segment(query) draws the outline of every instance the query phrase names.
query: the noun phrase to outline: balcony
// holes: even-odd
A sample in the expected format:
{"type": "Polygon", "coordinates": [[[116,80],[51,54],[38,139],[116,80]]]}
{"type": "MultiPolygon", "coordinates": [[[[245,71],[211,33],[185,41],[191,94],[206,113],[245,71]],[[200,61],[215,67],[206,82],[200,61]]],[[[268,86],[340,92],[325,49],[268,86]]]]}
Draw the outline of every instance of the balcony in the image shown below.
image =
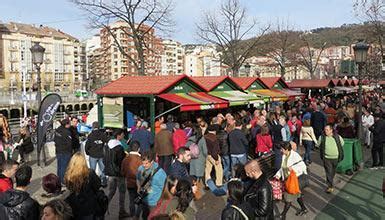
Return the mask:
{"type": "Polygon", "coordinates": [[[71,61],[67,60],[66,61],[65,59],[64,64],[67,65],[71,64],[71,61]]]}
{"type": "Polygon", "coordinates": [[[65,56],[66,55],[72,55],[72,52],[67,50],[63,52],[65,56]]]}
{"type": "Polygon", "coordinates": [[[12,62],[17,62],[20,60],[16,57],[9,57],[9,61],[12,62]]]}
{"type": "Polygon", "coordinates": [[[47,54],[51,54],[53,52],[49,49],[46,49],[45,52],[47,54]]]}
{"type": "Polygon", "coordinates": [[[16,68],[14,68],[9,71],[12,73],[16,73],[20,71],[16,68]]]}
{"type": "Polygon", "coordinates": [[[53,62],[49,59],[45,59],[44,62],[45,64],[49,64],[53,62]]]}

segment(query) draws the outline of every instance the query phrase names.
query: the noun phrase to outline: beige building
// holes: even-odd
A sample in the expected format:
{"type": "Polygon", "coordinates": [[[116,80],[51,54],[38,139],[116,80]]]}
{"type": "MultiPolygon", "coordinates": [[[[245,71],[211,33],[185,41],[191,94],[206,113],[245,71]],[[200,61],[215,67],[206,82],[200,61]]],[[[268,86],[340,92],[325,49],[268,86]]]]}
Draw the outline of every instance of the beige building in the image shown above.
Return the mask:
{"type": "Polygon", "coordinates": [[[104,52],[101,47],[100,36],[101,35],[95,35],[86,41],[86,53],[87,55],[86,60],[87,80],[88,89],[93,90],[102,86],[108,82],[110,81],[110,75],[104,71],[103,70],[104,66],[103,65],[103,54],[104,52]]]}
{"type": "MultiPolygon", "coordinates": [[[[272,58],[266,57],[251,57],[246,60],[245,64],[241,67],[240,72],[240,76],[247,76],[268,77],[276,77],[281,76],[280,71],[280,66],[272,58]],[[247,68],[244,67],[247,66],[247,68]]],[[[286,68],[286,72],[284,77],[286,81],[290,81],[296,79],[307,79],[311,76],[304,66],[287,64],[286,68]]]]}
{"type": "Polygon", "coordinates": [[[192,76],[219,76],[225,74],[226,70],[223,64],[221,64],[220,57],[220,53],[216,50],[215,46],[207,45],[185,45],[185,74],[192,76]]]}
{"type": "MultiPolygon", "coordinates": [[[[137,75],[138,72],[133,63],[120,52],[118,47],[115,45],[115,41],[108,30],[105,28],[100,31],[101,50],[103,51],[102,58],[103,71],[110,76],[110,80],[115,80],[124,75],[137,75]]],[[[144,48],[145,64],[145,75],[161,75],[161,56],[163,49],[162,40],[155,35],[155,30],[151,28],[148,35],[147,33],[145,41],[148,48],[144,48]]],[[[118,21],[110,25],[112,32],[117,36],[117,40],[124,51],[132,58],[138,60],[138,54],[135,48],[133,39],[126,33],[132,33],[127,23],[122,21],[118,21]]],[[[147,31],[150,27],[143,25],[143,30],[147,31]]]]}
{"type": "Polygon", "coordinates": [[[162,43],[164,48],[162,56],[162,65],[161,74],[164,75],[179,75],[184,74],[184,50],[181,44],[180,43],[173,40],[163,40],[162,43]]]}
{"type": "Polygon", "coordinates": [[[44,62],[41,66],[41,86],[43,91],[70,91],[81,88],[82,78],[85,73],[85,52],[84,45],[77,39],[59,30],[43,26],[36,26],[25,24],[11,22],[0,24],[0,83],[2,91],[7,91],[11,88],[17,91],[21,91],[22,85],[22,79],[23,71],[26,71],[26,87],[36,89],[37,87],[37,76],[35,68],[32,62],[30,48],[38,41],[45,49],[44,62]]]}

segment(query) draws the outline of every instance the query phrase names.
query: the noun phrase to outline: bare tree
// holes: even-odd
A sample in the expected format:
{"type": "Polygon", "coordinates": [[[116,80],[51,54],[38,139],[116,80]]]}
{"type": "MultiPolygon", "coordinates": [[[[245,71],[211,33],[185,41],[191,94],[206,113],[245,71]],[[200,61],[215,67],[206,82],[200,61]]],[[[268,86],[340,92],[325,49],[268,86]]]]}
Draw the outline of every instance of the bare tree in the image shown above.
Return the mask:
{"type": "Polygon", "coordinates": [[[299,32],[295,31],[291,26],[290,28],[289,22],[285,23],[278,20],[274,31],[268,34],[268,38],[263,50],[262,49],[262,54],[273,59],[280,67],[280,71],[281,77],[284,77],[286,70],[287,65],[294,64],[295,60],[294,58],[299,45],[298,41],[299,37],[299,32]]]}
{"type": "Polygon", "coordinates": [[[204,13],[203,18],[200,24],[197,24],[197,35],[204,41],[215,45],[220,49],[221,55],[221,62],[229,66],[233,76],[238,76],[240,67],[255,49],[268,28],[263,29],[259,35],[252,33],[256,27],[257,23],[255,19],[249,20],[245,8],[240,4],[239,0],[224,0],[221,5],[219,10],[204,13]],[[246,39],[247,37],[253,37],[247,40],[246,39]]]}
{"type": "Polygon", "coordinates": [[[367,39],[365,40],[376,45],[372,47],[378,47],[379,51],[374,48],[372,52],[376,51],[376,54],[369,55],[368,66],[370,63],[370,68],[366,67],[367,71],[375,69],[377,70],[375,72],[371,71],[367,72],[373,74],[372,77],[377,77],[382,76],[380,67],[381,63],[385,61],[385,49],[383,46],[385,34],[385,0],[355,0],[354,8],[357,16],[363,20],[368,26],[366,33],[367,39]],[[373,62],[379,62],[376,64],[373,62]]]}
{"type": "Polygon", "coordinates": [[[309,71],[310,77],[312,79],[314,79],[316,70],[317,70],[322,53],[324,50],[326,45],[326,41],[320,48],[317,49],[311,46],[310,39],[308,39],[308,35],[311,35],[311,33],[305,33],[301,35],[302,47],[299,48],[297,58],[297,62],[302,65],[309,71]]]}
{"type": "Polygon", "coordinates": [[[81,9],[87,12],[92,26],[97,28],[101,28],[107,31],[113,39],[114,45],[119,49],[120,53],[134,65],[140,75],[145,75],[146,66],[145,63],[145,51],[152,51],[152,46],[148,42],[154,29],[169,33],[175,25],[171,17],[171,14],[173,10],[173,4],[172,0],[70,0],[73,2],[81,9]],[[124,48],[118,36],[118,30],[126,35],[133,40],[135,49],[137,53],[137,58],[129,55],[127,48],[124,48]],[[121,21],[125,23],[125,25],[114,29],[110,24],[116,21],[121,21]]]}

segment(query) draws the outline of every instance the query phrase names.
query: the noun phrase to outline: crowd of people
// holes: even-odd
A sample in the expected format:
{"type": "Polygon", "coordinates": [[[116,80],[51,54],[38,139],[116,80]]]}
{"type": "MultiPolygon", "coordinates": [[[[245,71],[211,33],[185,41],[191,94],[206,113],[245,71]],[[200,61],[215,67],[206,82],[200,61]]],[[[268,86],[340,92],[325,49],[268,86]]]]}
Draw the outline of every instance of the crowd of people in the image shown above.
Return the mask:
{"type": "Polygon", "coordinates": [[[146,121],[138,117],[134,126],[127,129],[101,129],[98,122],[92,123],[92,130],[85,141],[84,150],[81,149],[76,117],[62,119],[55,133],[55,145],[57,164],[57,173],[43,176],[41,189],[31,196],[26,192],[32,176],[32,168],[25,161],[3,160],[1,167],[0,182],[0,219],[104,219],[113,211],[109,205],[118,189],[119,218],[148,219],[196,219],[197,208],[196,203],[208,190],[216,196],[227,196],[227,203],[221,214],[221,219],[273,219],[276,215],[285,220],[287,213],[295,200],[301,207],[295,215],[301,216],[307,213],[305,189],[309,184],[308,173],[314,158],[314,149],[317,148],[325,170],[326,178],[325,193],[334,193],[334,178],[337,165],[344,157],[343,147],[345,138],[357,138],[358,120],[362,120],[364,129],[365,145],[372,149],[373,170],[383,166],[383,149],[385,142],[385,123],[383,111],[385,107],[383,100],[377,93],[367,93],[364,97],[364,109],[362,117],[358,113],[354,95],[338,97],[325,96],[302,100],[292,100],[282,103],[275,103],[267,108],[240,109],[212,114],[195,115],[187,119],[170,115],[158,118],[153,126],[155,133],[151,133],[151,125],[146,121]],[[274,213],[273,202],[280,199],[284,200],[284,208],[278,213],[274,213]],[[272,163],[265,167],[265,158],[272,158],[272,163]],[[291,183],[293,178],[298,180],[298,189],[291,183]]]}

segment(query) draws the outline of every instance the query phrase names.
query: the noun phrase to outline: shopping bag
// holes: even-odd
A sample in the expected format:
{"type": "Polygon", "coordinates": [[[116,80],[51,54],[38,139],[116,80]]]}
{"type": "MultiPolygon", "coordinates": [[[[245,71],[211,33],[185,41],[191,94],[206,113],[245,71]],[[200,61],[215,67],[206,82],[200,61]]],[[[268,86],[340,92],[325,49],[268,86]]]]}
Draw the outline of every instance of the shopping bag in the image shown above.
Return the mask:
{"type": "Polygon", "coordinates": [[[274,179],[270,180],[269,181],[272,187],[273,197],[274,200],[282,200],[283,186],[282,181],[278,180],[280,179],[272,178],[274,179]]]}
{"type": "Polygon", "coordinates": [[[298,178],[294,170],[293,169],[290,173],[290,174],[285,183],[286,192],[290,194],[296,194],[300,193],[299,183],[298,178]]]}

